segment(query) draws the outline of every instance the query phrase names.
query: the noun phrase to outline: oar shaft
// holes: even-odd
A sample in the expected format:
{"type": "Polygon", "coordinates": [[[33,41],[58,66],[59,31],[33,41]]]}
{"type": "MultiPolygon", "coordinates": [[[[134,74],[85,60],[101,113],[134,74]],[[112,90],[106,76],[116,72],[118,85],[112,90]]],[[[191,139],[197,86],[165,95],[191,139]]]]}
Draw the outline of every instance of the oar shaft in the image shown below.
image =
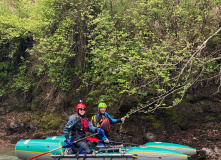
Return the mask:
{"type": "Polygon", "coordinates": [[[48,154],[49,153],[59,149],[63,147],[58,147],[58,148],[51,150],[41,154],[35,156],[28,159],[28,160],[32,160],[44,155],[48,154]]]}
{"type": "Polygon", "coordinates": [[[48,154],[49,152],[49,151],[42,154],[40,154],[36,156],[30,158],[27,160],[32,160],[44,155],[48,154]]]}

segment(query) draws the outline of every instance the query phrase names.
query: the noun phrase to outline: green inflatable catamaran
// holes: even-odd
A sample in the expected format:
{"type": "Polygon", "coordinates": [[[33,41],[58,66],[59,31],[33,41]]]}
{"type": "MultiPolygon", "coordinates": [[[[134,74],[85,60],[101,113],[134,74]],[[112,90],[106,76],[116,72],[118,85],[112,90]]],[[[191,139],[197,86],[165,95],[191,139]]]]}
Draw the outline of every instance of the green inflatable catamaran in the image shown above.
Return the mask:
{"type": "MultiPolygon", "coordinates": [[[[126,147],[125,148],[124,143],[118,145],[114,144],[110,144],[101,146],[98,146],[99,150],[96,150],[96,154],[71,154],[66,151],[70,149],[61,148],[65,144],[64,142],[65,138],[62,136],[56,136],[54,137],[48,137],[45,139],[36,139],[20,140],[16,145],[15,149],[16,155],[19,159],[26,160],[32,157],[43,154],[42,156],[36,157],[36,160],[85,160],[83,159],[92,160],[90,159],[99,160],[130,160],[134,159],[141,160],[188,160],[189,158],[197,153],[196,149],[188,146],[178,144],[162,142],[149,142],[143,145],[126,147]],[[46,154],[43,153],[49,152],[46,154]]],[[[93,143],[99,144],[97,141],[93,143]]]]}

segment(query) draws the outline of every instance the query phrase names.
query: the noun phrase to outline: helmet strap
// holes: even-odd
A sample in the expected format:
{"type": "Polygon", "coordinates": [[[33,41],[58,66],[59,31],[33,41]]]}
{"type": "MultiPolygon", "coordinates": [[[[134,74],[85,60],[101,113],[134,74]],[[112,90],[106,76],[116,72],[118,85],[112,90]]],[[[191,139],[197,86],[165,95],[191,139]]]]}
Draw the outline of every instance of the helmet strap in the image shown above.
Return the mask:
{"type": "Polygon", "coordinates": [[[98,113],[99,115],[103,115],[100,111],[99,107],[98,110],[99,108],[98,113]]]}
{"type": "Polygon", "coordinates": [[[79,110],[79,108],[77,113],[80,117],[84,118],[85,117],[85,113],[84,115],[80,115],[79,110]]]}

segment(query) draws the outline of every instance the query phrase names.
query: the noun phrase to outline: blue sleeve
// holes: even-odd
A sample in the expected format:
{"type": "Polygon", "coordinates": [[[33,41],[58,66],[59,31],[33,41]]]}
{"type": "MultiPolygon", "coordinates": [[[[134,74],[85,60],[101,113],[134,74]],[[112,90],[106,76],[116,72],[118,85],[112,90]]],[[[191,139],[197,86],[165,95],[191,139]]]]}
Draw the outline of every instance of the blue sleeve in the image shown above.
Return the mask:
{"type": "Polygon", "coordinates": [[[72,130],[73,127],[76,122],[76,120],[74,116],[72,116],[74,115],[70,116],[68,121],[63,130],[64,136],[69,136],[70,130],[72,130]]]}
{"type": "Polygon", "coordinates": [[[106,111],[105,114],[109,119],[111,123],[117,123],[118,121],[118,119],[113,119],[106,111]]]}
{"type": "Polygon", "coordinates": [[[88,131],[92,133],[95,133],[96,132],[96,128],[98,127],[94,127],[90,121],[88,121],[89,125],[88,123],[88,131]]]}

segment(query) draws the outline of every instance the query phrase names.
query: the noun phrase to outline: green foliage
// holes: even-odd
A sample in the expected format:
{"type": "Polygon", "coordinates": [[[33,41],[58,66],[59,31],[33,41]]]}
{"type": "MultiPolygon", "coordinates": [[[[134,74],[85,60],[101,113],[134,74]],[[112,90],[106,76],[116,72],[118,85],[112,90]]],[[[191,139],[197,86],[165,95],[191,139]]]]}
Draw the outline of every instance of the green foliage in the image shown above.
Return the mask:
{"type": "Polygon", "coordinates": [[[202,70],[198,66],[197,61],[191,58],[194,49],[199,43],[204,41],[209,34],[214,32],[218,25],[215,13],[212,12],[218,1],[211,3],[207,1],[201,1],[196,3],[191,1],[169,1],[156,0],[152,1],[134,1],[121,5],[121,1],[108,1],[109,3],[96,18],[92,21],[91,25],[96,26],[91,33],[89,43],[91,59],[87,60],[91,63],[91,73],[86,73],[85,78],[90,78],[93,84],[96,84],[96,89],[89,93],[95,97],[91,98],[95,100],[97,95],[105,96],[112,101],[119,101],[121,96],[125,94],[136,95],[140,95],[141,91],[155,97],[164,96],[167,91],[173,90],[176,95],[176,99],[172,100],[174,105],[180,102],[185,92],[193,82],[196,77],[202,70]],[[209,19],[213,19],[216,25],[209,25],[213,22],[209,19]],[[116,10],[121,6],[125,10],[116,10]],[[188,62],[189,58],[192,63],[188,62]]]}
{"type": "Polygon", "coordinates": [[[9,78],[8,73],[12,71],[13,67],[11,65],[9,61],[3,61],[1,62],[0,63],[0,96],[1,96],[4,94],[6,87],[3,85],[9,81],[9,78]]]}
{"type": "MultiPolygon", "coordinates": [[[[218,8],[221,4],[219,0],[210,1],[206,0],[195,1],[153,0],[97,0],[93,1],[73,0],[38,0],[32,1],[28,0],[12,1],[2,0],[0,4],[0,45],[2,54],[1,59],[5,56],[7,60],[0,63],[2,87],[10,78],[10,87],[27,92],[32,88],[37,87],[37,82],[41,83],[43,80],[64,91],[70,91],[74,90],[87,98],[87,102],[96,104],[101,97],[110,102],[124,101],[124,97],[131,96],[138,97],[139,107],[131,109],[127,116],[137,111],[145,111],[144,108],[148,108],[148,112],[153,111],[157,108],[173,107],[181,101],[189,87],[200,80],[209,78],[219,73],[220,69],[219,58],[220,42],[220,35],[215,35],[208,45],[206,39],[218,30],[220,13],[218,8]],[[26,41],[31,37],[33,41],[30,47],[26,41]],[[164,100],[170,97],[170,102],[164,100]],[[9,66],[3,68],[6,64],[9,66]],[[13,74],[9,77],[9,73],[13,74]]],[[[6,88],[0,88],[1,96],[6,88]]]]}
{"type": "Polygon", "coordinates": [[[26,121],[30,121],[32,123],[36,126],[38,126],[39,129],[58,129],[60,125],[63,121],[60,114],[59,116],[57,113],[53,113],[47,114],[49,113],[41,113],[43,112],[35,114],[34,114],[31,119],[26,119],[26,121]]]}
{"type": "Polygon", "coordinates": [[[143,116],[139,117],[143,120],[144,120],[152,125],[153,128],[159,128],[160,127],[162,122],[158,119],[157,118],[156,116],[152,115],[146,115],[148,116],[143,116]]]}
{"type": "Polygon", "coordinates": [[[193,112],[188,112],[180,110],[180,109],[175,108],[173,109],[169,109],[165,110],[165,114],[167,118],[166,118],[169,123],[173,123],[177,124],[181,126],[185,124],[183,123],[185,123],[187,119],[191,119],[193,115],[191,113],[193,112]]]}
{"type": "Polygon", "coordinates": [[[25,73],[24,73],[28,66],[26,66],[27,63],[23,65],[18,63],[22,63],[26,61],[24,56],[25,54],[25,50],[27,42],[26,39],[29,35],[28,36],[28,31],[26,29],[26,24],[24,23],[26,19],[26,15],[25,14],[21,8],[21,3],[14,1],[8,1],[4,0],[0,2],[1,9],[0,10],[0,55],[1,63],[0,61],[1,79],[1,83],[0,81],[1,89],[0,88],[1,95],[3,95],[4,90],[8,89],[6,88],[16,87],[16,89],[21,89],[25,91],[27,91],[31,85],[30,83],[26,83],[27,81],[25,77],[25,73]],[[15,78],[13,83],[12,77],[16,77],[15,78]],[[23,56],[23,59],[19,58],[23,56]]]}
{"type": "Polygon", "coordinates": [[[15,75],[14,76],[13,80],[14,80],[12,84],[11,85],[12,88],[23,90],[25,92],[27,92],[31,87],[33,83],[32,81],[33,81],[32,77],[30,77],[27,75],[28,65],[29,61],[25,61],[25,60],[22,56],[21,58],[22,62],[18,69],[18,73],[15,75]]]}
{"type": "Polygon", "coordinates": [[[44,114],[42,118],[41,119],[41,125],[43,128],[44,129],[58,129],[61,124],[63,120],[62,119],[59,115],[52,113],[50,114],[44,114]]]}
{"type": "Polygon", "coordinates": [[[63,90],[71,90],[73,83],[79,78],[75,78],[83,72],[86,66],[84,56],[85,58],[85,51],[86,46],[85,35],[87,32],[87,23],[93,16],[93,10],[90,2],[78,1],[57,1],[51,0],[43,1],[39,0],[34,4],[31,16],[31,18],[37,20],[32,22],[35,24],[34,30],[31,31],[35,34],[35,38],[39,43],[33,47],[30,51],[31,55],[36,57],[40,63],[37,64],[36,70],[37,76],[42,77],[47,75],[49,81],[55,84],[63,90]],[[41,19],[36,19],[36,15],[39,13],[42,13],[39,18],[41,19]]]}
{"type": "MultiPolygon", "coordinates": [[[[7,5],[11,5],[6,3],[8,2],[4,0],[0,2],[1,9],[0,12],[0,33],[1,37],[0,40],[0,44],[2,48],[5,48],[4,44],[5,45],[9,45],[7,52],[8,52],[7,55],[11,59],[14,55],[19,49],[19,38],[25,37],[26,32],[27,33],[25,29],[24,19],[21,17],[20,18],[21,13],[17,13],[16,8],[16,4],[9,6],[12,8],[8,8],[7,5]]],[[[1,54],[5,54],[7,53],[3,53],[1,54]]]]}

